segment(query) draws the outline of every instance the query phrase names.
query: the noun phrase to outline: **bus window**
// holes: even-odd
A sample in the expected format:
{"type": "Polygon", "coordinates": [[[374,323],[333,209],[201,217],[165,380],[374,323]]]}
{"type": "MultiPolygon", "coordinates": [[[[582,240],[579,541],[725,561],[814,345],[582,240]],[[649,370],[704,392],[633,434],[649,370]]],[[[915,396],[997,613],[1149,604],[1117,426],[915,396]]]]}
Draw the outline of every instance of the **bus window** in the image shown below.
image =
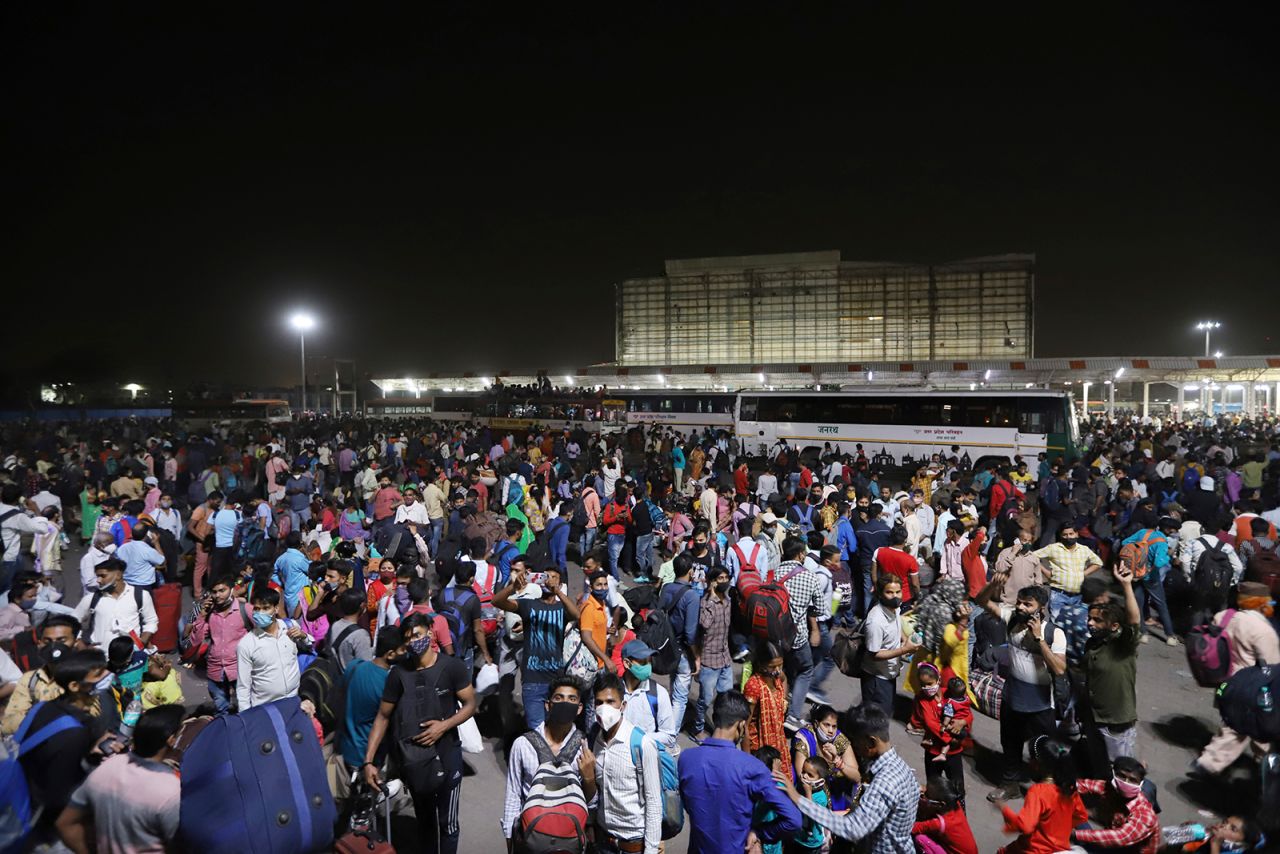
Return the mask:
{"type": "Polygon", "coordinates": [[[893,424],[897,422],[897,406],[895,402],[873,401],[867,401],[865,408],[864,423],[871,424],[893,424]]]}
{"type": "Polygon", "coordinates": [[[835,423],[848,424],[861,423],[864,419],[865,406],[863,400],[858,398],[841,398],[836,401],[833,418],[835,423]]]}
{"type": "Polygon", "coordinates": [[[749,421],[753,422],[757,420],[757,416],[759,404],[759,398],[755,397],[744,397],[740,398],[740,404],[739,419],[743,421],[749,421]]]}

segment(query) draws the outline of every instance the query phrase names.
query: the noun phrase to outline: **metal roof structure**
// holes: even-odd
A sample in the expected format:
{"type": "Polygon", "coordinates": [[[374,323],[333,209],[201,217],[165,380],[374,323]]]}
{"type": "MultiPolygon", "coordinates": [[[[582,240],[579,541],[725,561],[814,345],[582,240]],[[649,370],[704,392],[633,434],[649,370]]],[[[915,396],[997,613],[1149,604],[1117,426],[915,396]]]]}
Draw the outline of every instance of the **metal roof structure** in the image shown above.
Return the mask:
{"type": "Polygon", "coordinates": [[[704,390],[777,389],[822,387],[865,390],[905,388],[966,388],[971,384],[984,384],[989,388],[1059,387],[1087,382],[1095,385],[1107,382],[1193,384],[1207,383],[1238,384],[1280,383],[1280,355],[1209,357],[1099,357],[946,361],[662,365],[620,365],[608,363],[566,370],[503,371],[496,374],[466,373],[459,375],[433,373],[417,377],[373,379],[383,393],[420,394],[430,392],[483,391],[499,376],[506,385],[535,383],[539,373],[546,374],[556,386],[601,386],[641,390],[683,389],[704,390]]]}

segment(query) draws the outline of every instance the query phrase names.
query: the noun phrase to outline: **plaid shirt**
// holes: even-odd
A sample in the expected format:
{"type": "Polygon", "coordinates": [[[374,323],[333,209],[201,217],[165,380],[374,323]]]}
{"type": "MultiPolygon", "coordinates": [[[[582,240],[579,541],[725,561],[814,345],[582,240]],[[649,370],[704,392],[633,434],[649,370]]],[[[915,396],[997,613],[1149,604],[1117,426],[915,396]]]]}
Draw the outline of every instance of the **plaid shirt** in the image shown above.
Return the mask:
{"type": "MultiPolygon", "coordinates": [[[[1106,829],[1087,829],[1074,831],[1075,840],[1093,847],[1113,849],[1126,849],[1137,854],[1156,854],[1160,844],[1159,824],[1154,811],[1144,795],[1140,794],[1127,802],[1126,807],[1127,812],[1118,812],[1113,817],[1111,827],[1106,829]]],[[[1104,795],[1106,791],[1107,781],[1099,780],[1077,780],[1077,789],[1082,794],[1104,795]]]]}
{"type": "Polygon", "coordinates": [[[853,841],[868,840],[870,844],[864,849],[872,854],[915,854],[912,832],[920,796],[920,786],[912,770],[893,748],[873,761],[868,771],[868,781],[858,796],[856,806],[848,814],[838,815],[808,799],[801,799],[798,803],[801,813],[826,828],[842,839],[853,841]]]}
{"type": "Polygon", "coordinates": [[[1102,566],[1102,561],[1091,549],[1079,544],[1069,550],[1060,543],[1055,543],[1033,552],[1034,556],[1047,564],[1050,570],[1050,587],[1072,595],[1078,594],[1087,567],[1093,565],[1102,566]]]}
{"type": "Polygon", "coordinates": [[[801,570],[783,583],[789,598],[789,610],[796,627],[796,634],[791,648],[797,649],[809,642],[809,632],[807,618],[809,613],[819,614],[823,612],[822,592],[823,581],[818,574],[807,569],[798,561],[784,561],[777,570],[777,577],[781,579],[790,573],[801,570]]]}
{"type": "Polygon", "coordinates": [[[713,593],[709,592],[701,599],[699,619],[699,642],[701,646],[701,666],[717,669],[732,665],[732,659],[728,644],[731,614],[731,604],[727,596],[722,601],[718,601],[713,593]]]}

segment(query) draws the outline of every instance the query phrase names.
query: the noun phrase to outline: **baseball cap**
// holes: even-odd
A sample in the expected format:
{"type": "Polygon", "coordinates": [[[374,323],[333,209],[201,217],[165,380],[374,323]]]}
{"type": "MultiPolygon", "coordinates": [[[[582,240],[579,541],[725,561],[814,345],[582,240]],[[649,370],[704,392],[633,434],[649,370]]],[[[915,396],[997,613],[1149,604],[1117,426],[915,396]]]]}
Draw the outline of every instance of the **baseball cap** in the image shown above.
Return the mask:
{"type": "Polygon", "coordinates": [[[1200,489],[1204,491],[1214,491],[1215,487],[1215,480],[1210,476],[1202,476],[1199,482],[1200,489]]]}
{"type": "Polygon", "coordinates": [[[770,511],[766,511],[760,515],[761,522],[766,525],[775,523],[779,520],[776,515],[770,511]]]}
{"type": "Polygon", "coordinates": [[[656,652],[640,639],[633,639],[625,644],[622,649],[622,657],[634,660],[643,660],[651,658],[656,652]]]}
{"type": "Polygon", "coordinates": [[[144,484],[153,486],[158,485],[158,479],[153,476],[149,476],[144,479],[144,484]]]}

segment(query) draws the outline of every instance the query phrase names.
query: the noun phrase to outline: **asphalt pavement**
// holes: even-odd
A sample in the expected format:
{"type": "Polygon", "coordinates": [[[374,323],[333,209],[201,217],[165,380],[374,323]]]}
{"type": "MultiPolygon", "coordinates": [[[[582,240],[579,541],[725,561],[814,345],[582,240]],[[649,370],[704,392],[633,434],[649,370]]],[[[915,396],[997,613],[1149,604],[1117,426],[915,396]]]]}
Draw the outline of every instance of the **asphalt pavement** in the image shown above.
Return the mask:
{"type": "MultiPolygon", "coordinates": [[[[1188,765],[1219,725],[1211,691],[1197,686],[1188,671],[1184,646],[1168,647],[1155,640],[1140,647],[1138,672],[1139,752],[1159,790],[1160,819],[1163,826],[1189,821],[1209,823],[1218,815],[1253,807],[1257,791],[1255,764],[1243,759],[1224,778],[1209,782],[1191,781],[1186,775],[1188,765]]],[[[482,708],[477,721],[485,741],[485,752],[467,757],[472,772],[464,779],[460,808],[461,852],[500,852],[506,850],[500,827],[506,775],[505,750],[511,736],[504,738],[492,698],[482,708]]],[[[998,782],[1000,766],[999,729],[997,721],[979,714],[974,727],[975,752],[965,759],[968,814],[981,852],[990,852],[1008,841],[998,810],[987,802],[984,795],[998,782]]],[[[893,744],[923,781],[923,752],[918,739],[904,730],[911,701],[899,694],[892,733],[893,744]]],[[[860,701],[856,681],[835,671],[828,682],[827,693],[836,708],[844,709],[860,701]]],[[[196,671],[180,669],[187,706],[192,709],[210,700],[202,678],[196,671]]],[[[403,853],[419,851],[416,829],[410,816],[393,819],[395,848],[403,853]]],[[[65,577],[71,584],[64,601],[73,606],[78,600],[78,566],[81,550],[75,546],[64,555],[65,577]]],[[[665,844],[666,853],[677,854],[687,849],[687,831],[665,844]]],[[[582,574],[575,564],[569,574],[570,591],[581,590],[582,574]]],[[[682,750],[695,749],[688,736],[681,736],[682,750]]],[[[189,587],[184,593],[184,609],[191,601],[189,587]]],[[[690,704],[696,700],[697,684],[695,679],[690,704]]],[[[1009,802],[1016,810],[1021,801],[1009,802]]]]}

